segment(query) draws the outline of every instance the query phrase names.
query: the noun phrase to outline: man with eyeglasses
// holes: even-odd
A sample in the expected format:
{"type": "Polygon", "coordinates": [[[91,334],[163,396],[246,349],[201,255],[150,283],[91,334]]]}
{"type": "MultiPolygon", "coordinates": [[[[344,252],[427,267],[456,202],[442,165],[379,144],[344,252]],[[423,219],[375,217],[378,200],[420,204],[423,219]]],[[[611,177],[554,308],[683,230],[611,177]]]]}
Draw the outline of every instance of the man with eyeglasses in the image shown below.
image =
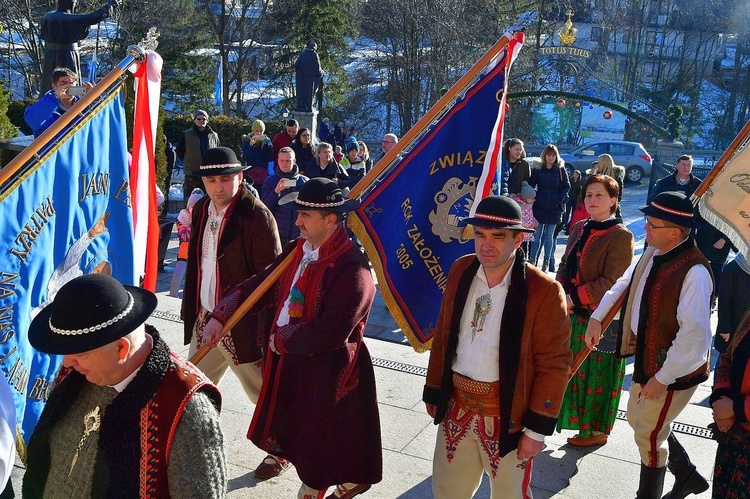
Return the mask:
{"type": "Polygon", "coordinates": [[[182,161],[185,175],[183,183],[183,199],[187,200],[194,188],[199,188],[205,191],[204,184],[200,177],[195,175],[201,165],[203,154],[209,149],[221,146],[218,134],[208,126],[209,117],[206,111],[198,109],[194,115],[193,126],[182,133],[177,142],[176,151],[177,158],[182,161]]]}
{"type": "Polygon", "coordinates": [[[636,356],[627,411],[628,421],[635,433],[635,439],[642,459],[637,499],[661,498],[666,467],[675,475],[675,485],[666,498],[679,499],[708,490],[708,483],[698,472],[685,451],[671,431],[671,424],[687,405],[699,384],[709,378],[708,358],[711,347],[710,306],[713,284],[709,263],[697,247],[690,231],[698,225],[690,200],[680,192],[669,191],[658,194],[647,206],[639,208],[646,216],[645,229],[648,246],[640,259],[632,263],[602,300],[590,319],[586,334],[586,344],[593,349],[601,337],[601,321],[621,296],[625,294],[616,351],[618,357],[636,356]]]}
{"type": "Polygon", "coordinates": [[[398,143],[399,139],[395,134],[391,133],[386,133],[381,142],[381,153],[374,159],[375,163],[379,162],[385,155],[389,151],[398,143]]]}

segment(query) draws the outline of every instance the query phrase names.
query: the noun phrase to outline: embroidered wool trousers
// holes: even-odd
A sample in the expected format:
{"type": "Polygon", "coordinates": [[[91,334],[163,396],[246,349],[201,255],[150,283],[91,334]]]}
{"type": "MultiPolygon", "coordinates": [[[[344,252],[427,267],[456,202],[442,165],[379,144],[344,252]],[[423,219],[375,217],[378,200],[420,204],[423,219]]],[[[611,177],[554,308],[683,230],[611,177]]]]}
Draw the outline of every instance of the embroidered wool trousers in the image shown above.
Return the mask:
{"type": "Polygon", "coordinates": [[[504,457],[499,456],[497,431],[499,431],[499,418],[484,416],[463,410],[452,399],[449,403],[445,419],[438,427],[435,450],[433,458],[433,491],[435,499],[460,499],[473,497],[480,485],[484,471],[489,475],[492,499],[522,499],[533,498],[530,486],[533,458],[523,462],[518,460],[516,452],[512,451],[504,457]]]}
{"type": "Polygon", "coordinates": [[[671,424],[687,405],[698,386],[682,390],[667,390],[657,399],[645,399],[639,403],[639,395],[642,388],[642,384],[634,383],[630,387],[627,414],[628,421],[635,433],[635,439],[643,464],[652,468],[661,468],[666,466],[668,455],[668,448],[666,441],[671,431],[671,424]]]}
{"type": "MultiPolygon", "coordinates": [[[[232,344],[231,332],[222,340],[216,348],[212,348],[209,353],[196,365],[217,387],[229,368],[236,375],[249,399],[253,404],[257,404],[262,382],[262,360],[250,363],[238,363],[232,344]]],[[[199,317],[195,324],[189,350],[189,359],[198,351],[199,339],[202,339],[202,331],[207,321],[209,312],[202,308],[199,317]]]]}

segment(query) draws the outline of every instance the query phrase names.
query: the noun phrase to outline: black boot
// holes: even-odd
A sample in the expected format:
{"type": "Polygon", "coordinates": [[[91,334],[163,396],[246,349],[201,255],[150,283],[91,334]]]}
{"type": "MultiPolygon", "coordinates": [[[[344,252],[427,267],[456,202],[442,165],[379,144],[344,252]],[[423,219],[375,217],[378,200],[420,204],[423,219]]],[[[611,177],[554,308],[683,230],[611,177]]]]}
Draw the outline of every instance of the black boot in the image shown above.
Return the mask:
{"type": "Polygon", "coordinates": [[[698,494],[707,490],[709,486],[708,482],[699,473],[691,462],[687,453],[673,433],[668,436],[669,456],[667,466],[669,470],[675,477],[675,481],[672,491],[663,496],[663,499],[682,499],[691,494],[698,494]]]}
{"type": "Polygon", "coordinates": [[[666,467],[658,468],[652,468],[641,463],[639,487],[637,494],[636,499],[660,499],[663,489],[664,479],[666,471],[666,467]]]}

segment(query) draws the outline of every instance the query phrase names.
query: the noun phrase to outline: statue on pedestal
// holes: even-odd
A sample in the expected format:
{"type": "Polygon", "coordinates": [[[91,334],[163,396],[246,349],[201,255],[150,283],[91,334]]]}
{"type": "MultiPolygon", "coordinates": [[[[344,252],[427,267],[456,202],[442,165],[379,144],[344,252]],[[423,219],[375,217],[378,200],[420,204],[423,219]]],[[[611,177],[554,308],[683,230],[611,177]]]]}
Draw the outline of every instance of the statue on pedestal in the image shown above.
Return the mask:
{"type": "Polygon", "coordinates": [[[314,42],[310,42],[305,50],[300,53],[295,63],[296,81],[296,97],[297,105],[295,110],[309,112],[313,111],[313,100],[322,81],[323,74],[319,57],[317,53],[317,44],[314,42]]]}
{"type": "Polygon", "coordinates": [[[112,10],[120,4],[122,0],[108,0],[107,4],[95,11],[85,14],[73,14],[77,0],[58,0],[58,9],[45,14],[41,22],[40,38],[45,41],[43,73],[40,88],[43,92],[49,87],[51,75],[55,68],[62,67],[72,70],[81,78],[80,63],[80,56],[78,50],[78,42],[86,38],[88,34],[89,27],[110,17],[112,10]]]}

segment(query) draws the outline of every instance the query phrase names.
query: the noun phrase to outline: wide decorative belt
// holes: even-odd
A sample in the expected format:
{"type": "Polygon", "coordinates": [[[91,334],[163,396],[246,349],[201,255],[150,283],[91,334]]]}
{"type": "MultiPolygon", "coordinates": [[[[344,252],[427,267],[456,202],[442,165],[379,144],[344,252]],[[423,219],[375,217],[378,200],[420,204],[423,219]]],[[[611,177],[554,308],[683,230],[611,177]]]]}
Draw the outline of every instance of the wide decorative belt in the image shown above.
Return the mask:
{"type": "Polygon", "coordinates": [[[78,43],[62,43],[56,42],[48,41],[44,43],[47,50],[67,50],[74,51],[78,50],[78,43]]]}
{"type": "Polygon", "coordinates": [[[460,407],[466,411],[487,416],[499,416],[500,400],[499,381],[493,382],[483,382],[474,380],[457,373],[453,373],[453,384],[454,388],[453,393],[454,398],[460,407]]]}

